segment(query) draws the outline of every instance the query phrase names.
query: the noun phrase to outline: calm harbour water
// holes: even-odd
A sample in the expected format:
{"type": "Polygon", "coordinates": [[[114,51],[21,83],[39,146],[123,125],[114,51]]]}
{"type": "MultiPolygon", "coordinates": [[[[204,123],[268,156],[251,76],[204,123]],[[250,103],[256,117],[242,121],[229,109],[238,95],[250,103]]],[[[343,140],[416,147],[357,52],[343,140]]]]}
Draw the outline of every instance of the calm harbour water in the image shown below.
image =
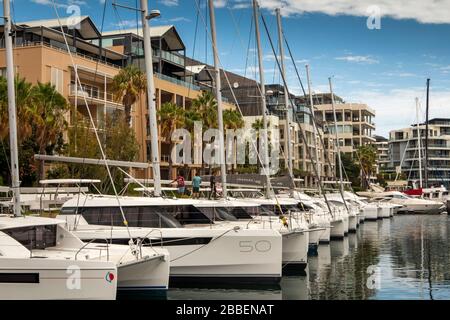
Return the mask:
{"type": "Polygon", "coordinates": [[[280,288],[267,290],[229,289],[170,289],[167,294],[167,299],[191,299],[196,300],[219,299],[234,299],[238,300],[253,299],[281,299],[294,300],[317,299],[450,299],[450,217],[444,216],[407,215],[362,224],[356,234],[351,234],[342,241],[334,241],[329,245],[320,245],[318,256],[309,258],[306,276],[295,276],[283,277],[280,288]]]}

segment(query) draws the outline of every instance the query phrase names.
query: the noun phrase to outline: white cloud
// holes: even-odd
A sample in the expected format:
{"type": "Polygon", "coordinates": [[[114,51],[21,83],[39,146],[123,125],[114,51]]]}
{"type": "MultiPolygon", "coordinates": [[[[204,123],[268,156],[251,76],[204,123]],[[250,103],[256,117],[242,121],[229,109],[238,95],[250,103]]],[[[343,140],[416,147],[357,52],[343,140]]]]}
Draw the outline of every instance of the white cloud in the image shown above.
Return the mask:
{"type": "Polygon", "coordinates": [[[174,7],[179,5],[179,1],[177,0],[159,0],[159,2],[163,5],[170,7],[174,7]]]}
{"type": "Polygon", "coordinates": [[[348,56],[337,57],[334,59],[350,62],[360,63],[367,64],[375,64],[380,62],[370,56],[350,55],[346,55],[348,56]]]}
{"type": "MultiPolygon", "coordinates": [[[[421,23],[450,23],[450,15],[448,14],[450,6],[450,0],[434,0],[430,1],[418,0],[379,0],[375,1],[371,0],[281,0],[259,0],[260,6],[271,11],[281,6],[281,13],[286,16],[305,13],[303,12],[322,13],[333,16],[338,15],[348,15],[365,17],[369,16],[367,9],[375,5],[380,8],[381,15],[397,19],[413,19],[421,23]]],[[[234,2],[238,7],[244,2],[240,0],[235,0],[234,2]]]]}
{"type": "MultiPolygon", "coordinates": [[[[421,121],[424,121],[423,113],[425,102],[425,85],[422,87],[414,87],[402,89],[380,90],[359,90],[346,94],[346,101],[365,103],[376,111],[376,115],[375,119],[376,125],[376,133],[387,137],[390,130],[398,129],[407,127],[416,122],[415,113],[415,97],[419,98],[423,107],[421,121]]],[[[446,90],[432,90],[430,92],[430,118],[435,117],[448,117],[448,109],[450,105],[450,91],[446,90]]]]}

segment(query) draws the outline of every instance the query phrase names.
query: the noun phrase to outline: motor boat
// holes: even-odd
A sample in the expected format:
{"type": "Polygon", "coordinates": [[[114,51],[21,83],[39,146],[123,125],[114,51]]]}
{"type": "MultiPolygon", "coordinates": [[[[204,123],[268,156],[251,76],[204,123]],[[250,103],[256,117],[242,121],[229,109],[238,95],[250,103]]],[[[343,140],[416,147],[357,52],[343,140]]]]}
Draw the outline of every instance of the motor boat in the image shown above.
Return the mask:
{"type": "Polygon", "coordinates": [[[66,220],[79,238],[88,242],[96,238],[108,239],[113,243],[127,243],[130,231],[132,237],[141,239],[144,246],[167,249],[170,254],[170,285],[178,286],[207,284],[216,286],[237,284],[268,285],[278,284],[281,278],[282,242],[280,233],[272,229],[245,228],[244,224],[236,225],[220,225],[197,208],[194,204],[199,204],[200,200],[139,197],[118,197],[128,224],[128,230],[124,227],[120,214],[120,209],[114,197],[103,195],[85,195],[77,199],[70,200],[62,206],[59,218],[66,220]]]}
{"type": "Polygon", "coordinates": [[[445,206],[442,202],[410,197],[401,192],[395,191],[389,191],[387,192],[380,193],[378,197],[371,199],[371,202],[382,202],[396,205],[400,205],[403,207],[398,208],[398,213],[405,213],[428,214],[437,214],[441,213],[446,210],[445,206]]]}

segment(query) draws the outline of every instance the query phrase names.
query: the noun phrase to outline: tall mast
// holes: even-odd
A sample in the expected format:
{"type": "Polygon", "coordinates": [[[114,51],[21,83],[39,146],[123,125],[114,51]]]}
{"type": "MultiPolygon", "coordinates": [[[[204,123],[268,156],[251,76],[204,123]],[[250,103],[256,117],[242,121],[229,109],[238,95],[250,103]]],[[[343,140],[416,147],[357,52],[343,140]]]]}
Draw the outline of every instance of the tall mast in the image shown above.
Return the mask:
{"type": "Polygon", "coordinates": [[[16,98],[15,100],[15,85],[14,62],[13,56],[12,33],[12,28],[10,10],[10,0],[4,0],[3,3],[5,24],[4,29],[6,53],[7,75],[8,102],[9,124],[10,149],[11,163],[11,173],[14,207],[14,215],[17,217],[21,216],[20,186],[18,154],[17,131],[16,98]]]}
{"type": "MultiPolygon", "coordinates": [[[[287,141],[287,150],[286,148],[289,175],[293,178],[293,169],[292,154],[291,135],[290,130],[291,126],[290,111],[289,113],[290,106],[290,102],[288,89],[284,85],[284,93],[286,113],[286,120],[285,134],[287,141]]],[[[284,54],[283,37],[280,8],[277,8],[276,10],[278,30],[279,46],[280,54],[281,70],[282,68],[283,77],[285,77],[285,67],[284,54]]]]}
{"type": "Polygon", "coordinates": [[[265,147],[263,149],[263,171],[266,176],[266,197],[269,198],[270,196],[270,177],[268,167],[269,169],[269,158],[268,153],[269,149],[268,140],[268,130],[267,115],[266,96],[265,83],[263,61],[263,57],[261,45],[261,41],[259,23],[259,8],[257,0],[253,0],[253,13],[255,25],[255,30],[257,46],[258,56],[259,71],[260,81],[260,85],[262,104],[263,128],[264,129],[263,142],[265,147]]]}
{"type": "Polygon", "coordinates": [[[426,105],[426,110],[425,137],[425,154],[424,173],[425,177],[424,181],[425,183],[424,184],[425,188],[428,188],[428,129],[429,123],[428,125],[429,119],[429,94],[430,80],[428,77],[427,82],[426,105]]]}
{"type": "MultiPolygon", "coordinates": [[[[318,133],[316,122],[314,116],[314,105],[312,91],[312,86],[310,76],[309,64],[305,66],[306,70],[306,73],[308,85],[308,89],[310,106],[310,110],[312,119],[313,129],[314,133],[313,134],[315,146],[315,152],[317,171],[318,176],[320,177],[321,173],[319,154],[319,149],[316,143],[317,143],[317,131],[318,133]]],[[[319,194],[321,189],[319,187],[319,194]]]]}
{"type": "Polygon", "coordinates": [[[154,185],[154,195],[158,197],[161,195],[160,158],[159,153],[158,133],[155,96],[155,90],[153,72],[152,52],[150,30],[149,24],[150,16],[148,12],[148,5],[147,0],[141,0],[141,9],[144,43],[144,50],[145,64],[147,83],[147,97],[151,143],[151,152],[153,173],[154,185]]]}
{"type": "Polygon", "coordinates": [[[223,197],[226,198],[227,196],[226,169],[225,154],[224,131],[223,117],[222,104],[221,79],[219,63],[219,56],[217,47],[216,26],[215,18],[214,5],[213,0],[209,0],[210,25],[212,37],[212,46],[214,58],[215,80],[216,85],[215,87],[217,103],[218,114],[219,138],[219,149],[221,172],[221,176],[223,192],[223,197]]]}
{"type": "Polygon", "coordinates": [[[417,143],[418,149],[418,155],[419,173],[419,187],[422,188],[422,164],[421,145],[421,138],[420,129],[419,110],[419,100],[416,96],[415,100],[416,102],[416,107],[417,127],[417,137],[418,145],[417,143]]]}
{"type": "Polygon", "coordinates": [[[340,144],[338,136],[338,132],[337,119],[336,114],[334,97],[332,83],[331,77],[329,78],[329,82],[331,97],[333,114],[334,120],[335,134],[337,154],[338,158],[339,173],[340,183],[340,188],[342,195],[344,191],[343,179],[342,168],[341,156],[340,151],[340,144]]]}

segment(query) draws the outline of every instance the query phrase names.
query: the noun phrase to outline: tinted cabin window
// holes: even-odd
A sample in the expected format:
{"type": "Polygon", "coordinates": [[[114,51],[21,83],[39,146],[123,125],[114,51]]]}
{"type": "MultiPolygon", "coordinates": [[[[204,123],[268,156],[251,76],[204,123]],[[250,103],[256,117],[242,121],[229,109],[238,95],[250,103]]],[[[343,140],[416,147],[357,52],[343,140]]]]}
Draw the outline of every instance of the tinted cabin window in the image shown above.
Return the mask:
{"type": "MultiPolygon", "coordinates": [[[[134,227],[174,228],[179,227],[185,224],[193,223],[197,224],[210,223],[210,219],[193,206],[146,206],[144,207],[122,207],[125,216],[129,226],[134,227]]],[[[124,226],[123,218],[119,207],[86,207],[79,208],[78,212],[83,215],[84,219],[90,224],[97,225],[103,225],[124,226]]],[[[68,208],[64,208],[60,214],[66,214],[75,213],[74,209],[68,208]]]]}
{"type": "Polygon", "coordinates": [[[235,217],[240,220],[247,219],[252,219],[252,217],[241,207],[235,207],[233,208],[229,208],[229,212],[235,217]]]}
{"type": "Polygon", "coordinates": [[[35,226],[19,228],[4,230],[3,232],[7,234],[14,239],[30,250],[37,249],[44,249],[48,247],[52,247],[56,246],[56,241],[57,225],[50,225],[48,226],[35,226]]]}

